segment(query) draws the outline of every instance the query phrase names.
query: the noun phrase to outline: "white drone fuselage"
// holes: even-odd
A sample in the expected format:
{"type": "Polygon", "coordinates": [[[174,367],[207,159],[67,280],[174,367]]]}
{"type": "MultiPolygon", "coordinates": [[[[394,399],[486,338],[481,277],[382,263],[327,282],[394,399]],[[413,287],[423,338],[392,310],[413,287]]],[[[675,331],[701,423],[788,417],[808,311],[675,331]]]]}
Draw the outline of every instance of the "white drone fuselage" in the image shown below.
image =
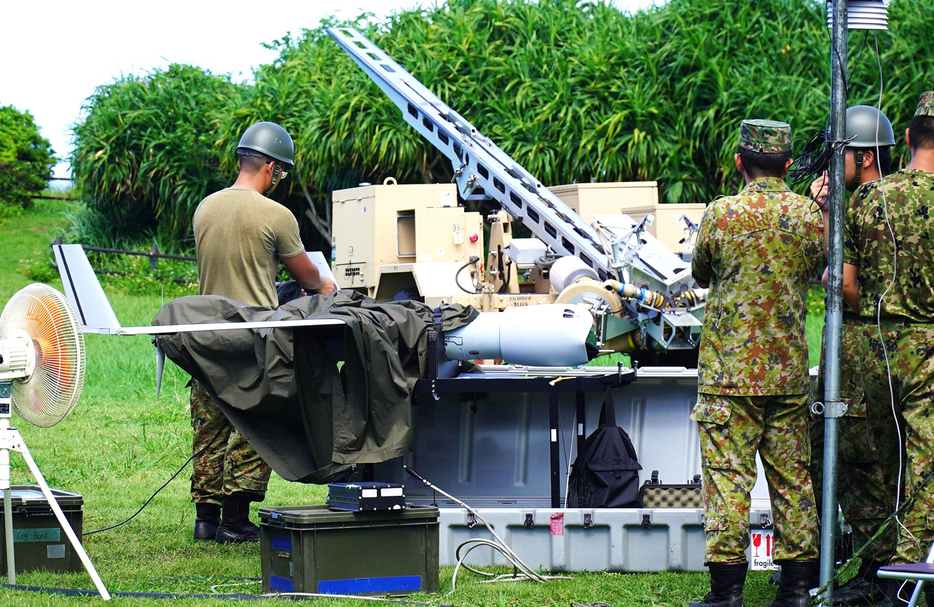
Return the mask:
{"type": "MultiPolygon", "coordinates": [[[[589,356],[586,343],[593,326],[593,317],[586,307],[573,304],[553,304],[516,308],[500,312],[482,312],[468,325],[446,334],[444,353],[449,360],[504,359],[513,364],[531,366],[577,366],[588,362],[589,356]]],[[[185,332],[248,329],[290,328],[341,325],[343,321],[331,318],[318,318],[240,323],[213,323],[178,325],[123,327],[119,322],[81,246],[74,244],[54,244],[53,248],[66,295],[78,315],[83,331],[113,335],[167,334],[185,332]]]]}

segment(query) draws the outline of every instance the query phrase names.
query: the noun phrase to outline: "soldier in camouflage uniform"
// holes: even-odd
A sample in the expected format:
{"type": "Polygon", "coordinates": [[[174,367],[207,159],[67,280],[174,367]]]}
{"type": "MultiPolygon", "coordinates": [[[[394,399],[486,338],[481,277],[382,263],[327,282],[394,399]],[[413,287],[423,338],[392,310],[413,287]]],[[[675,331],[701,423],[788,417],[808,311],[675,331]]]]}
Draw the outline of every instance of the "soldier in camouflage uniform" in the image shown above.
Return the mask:
{"type": "MultiPolygon", "coordinates": [[[[867,343],[868,331],[874,331],[855,310],[845,309],[842,315],[840,370],[840,400],[848,406],[838,422],[837,498],[845,519],[852,527],[854,544],[861,560],[859,572],[832,593],[832,605],[853,607],[875,605],[883,598],[884,583],[876,574],[878,567],[888,562],[895,550],[895,525],[887,525],[879,536],[870,541],[894,510],[898,492],[899,465],[901,461],[898,428],[887,400],[865,400],[862,383],[864,355],[859,354],[867,343]]],[[[847,108],[846,116],[845,187],[851,193],[862,185],[877,181],[891,172],[891,147],[895,144],[894,131],[888,118],[875,107],[861,105],[847,108]]],[[[824,417],[812,417],[811,447],[812,453],[811,471],[816,497],[820,504],[823,456],[824,417]]],[[[825,225],[829,220],[827,171],[811,184],[811,193],[825,214],[825,225]]],[[[821,367],[815,400],[823,401],[824,351],[822,335],[821,367]]]]}
{"type": "Polygon", "coordinates": [[[786,123],[748,119],[741,124],[736,165],[747,185],[737,196],[725,197],[709,203],[702,221],[692,261],[693,276],[702,287],[709,286],[698,364],[699,398],[691,416],[699,425],[705,493],[706,562],[711,574],[711,593],[691,607],[740,607],[748,563],[750,493],[756,481],[756,452],[761,457],[769,490],[775,529],[774,559],[782,564],[782,583],[771,607],[806,607],[809,603],[808,589],[817,569],[818,521],[809,471],[808,408],[810,392],[805,331],[806,297],[810,282],[818,278],[824,265],[822,220],[816,202],[793,193],[783,180],[791,161],[791,129],[786,123]]]}
{"type": "MultiPolygon", "coordinates": [[[[201,201],[193,216],[193,224],[201,295],[221,295],[254,306],[274,309],[278,304],[275,281],[280,261],[305,290],[326,294],[337,290],[334,282],[320,275],[305,253],[295,218],[288,209],[267,197],[292,168],[294,149],[291,137],[280,125],[261,121],[246,129],[238,144],[239,172],[236,182],[230,187],[212,194],[201,201]]],[[[259,542],[259,528],[249,520],[250,502],[263,500],[271,471],[245,438],[230,424],[203,384],[191,379],[191,421],[194,432],[191,499],[196,505],[194,540],[215,540],[220,543],[259,542]]]]}
{"type": "MultiPolygon", "coordinates": [[[[893,563],[923,561],[934,537],[934,494],[930,483],[934,467],[934,277],[934,151],[934,90],[922,94],[915,114],[905,135],[912,159],[906,168],[857,191],[846,213],[844,244],[844,299],[870,323],[862,385],[867,399],[889,403],[903,423],[906,454],[903,493],[910,505],[906,513],[900,516],[898,543],[893,563]]],[[[905,603],[906,594],[895,592],[899,584],[892,584],[885,602],[889,604],[905,603]]]]}

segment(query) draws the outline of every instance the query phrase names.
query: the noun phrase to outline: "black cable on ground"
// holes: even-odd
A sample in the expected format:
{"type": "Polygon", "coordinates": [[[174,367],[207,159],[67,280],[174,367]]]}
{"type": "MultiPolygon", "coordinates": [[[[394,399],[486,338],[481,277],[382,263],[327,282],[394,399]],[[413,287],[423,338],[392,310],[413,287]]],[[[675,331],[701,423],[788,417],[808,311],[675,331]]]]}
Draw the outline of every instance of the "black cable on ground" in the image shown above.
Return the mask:
{"type": "MultiPolygon", "coordinates": [[[[255,595],[243,593],[227,594],[215,594],[195,593],[191,594],[148,592],[117,591],[110,593],[112,597],[126,597],[160,599],[198,599],[207,598],[237,600],[256,600],[274,598],[274,596],[255,595]]],[[[91,596],[96,597],[101,595],[97,590],[76,589],[2,584],[0,587],[13,590],[40,593],[45,593],[77,597],[91,596]]]]}
{"type": "MultiPolygon", "coordinates": [[[[197,593],[171,593],[149,592],[115,591],[110,593],[112,597],[132,598],[167,599],[173,600],[192,599],[212,599],[246,601],[251,600],[279,600],[304,601],[321,599],[364,600],[372,600],[397,605],[420,607],[452,607],[446,605],[373,597],[350,595],[327,595],[304,593],[287,593],[279,594],[273,593],[260,595],[243,593],[223,594],[197,593]]],[[[101,594],[97,590],[75,589],[4,584],[0,584],[0,588],[21,591],[52,594],[76,597],[97,597],[101,594]]]]}
{"type": "Polygon", "coordinates": [[[183,471],[194,458],[200,455],[210,448],[225,429],[226,429],[230,422],[225,420],[221,427],[208,444],[198,452],[189,457],[175,473],[146,500],[135,513],[118,523],[106,527],[83,533],[82,537],[87,536],[114,529],[127,523],[140,514],[147,505],[167,486],[183,471]]]}

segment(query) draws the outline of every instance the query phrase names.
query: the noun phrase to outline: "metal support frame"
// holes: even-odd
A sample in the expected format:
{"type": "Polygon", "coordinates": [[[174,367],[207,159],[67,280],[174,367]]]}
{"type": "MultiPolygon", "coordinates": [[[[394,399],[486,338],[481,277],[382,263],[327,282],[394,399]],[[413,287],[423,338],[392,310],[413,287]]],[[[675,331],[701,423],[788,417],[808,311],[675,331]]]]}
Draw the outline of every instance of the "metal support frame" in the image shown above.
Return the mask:
{"type": "Polygon", "coordinates": [[[22,455],[60,525],[103,599],[108,601],[111,597],[66,517],[36,464],[18,430],[10,425],[11,383],[3,380],[0,384],[0,487],[3,491],[5,539],[7,560],[7,578],[10,585],[16,585],[11,488],[10,451],[17,451],[22,455]]]}
{"type": "Polygon", "coordinates": [[[546,187],[470,123],[448,106],[360,32],[351,28],[328,28],[327,32],[351,57],[401,111],[404,120],[451,160],[461,195],[468,199],[478,187],[483,188],[484,198],[494,199],[511,215],[520,220],[558,255],[576,256],[598,272],[602,279],[616,276],[594,229],[546,187]]]}

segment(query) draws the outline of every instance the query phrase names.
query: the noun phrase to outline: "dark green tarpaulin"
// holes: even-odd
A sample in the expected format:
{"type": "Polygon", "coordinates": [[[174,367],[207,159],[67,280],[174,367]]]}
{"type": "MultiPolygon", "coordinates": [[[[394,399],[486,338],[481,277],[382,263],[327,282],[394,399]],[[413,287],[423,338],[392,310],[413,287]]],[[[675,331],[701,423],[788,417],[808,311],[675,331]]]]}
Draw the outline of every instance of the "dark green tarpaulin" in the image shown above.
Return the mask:
{"type": "MultiPolygon", "coordinates": [[[[340,319],[344,325],[282,329],[232,330],[179,333],[157,337],[167,357],[208,387],[227,417],[278,474],[290,481],[320,483],[356,464],[379,463],[407,453],[412,443],[412,389],[416,381],[428,375],[428,332],[432,325],[433,311],[422,303],[407,301],[381,304],[349,290],[326,296],[303,297],[273,310],[246,305],[221,296],[194,296],[178,298],[165,306],[153,320],[154,325],[242,322],[312,318],[340,319]]],[[[442,310],[443,329],[448,331],[468,324],[478,313],[471,307],[451,306],[442,310]]]]}

